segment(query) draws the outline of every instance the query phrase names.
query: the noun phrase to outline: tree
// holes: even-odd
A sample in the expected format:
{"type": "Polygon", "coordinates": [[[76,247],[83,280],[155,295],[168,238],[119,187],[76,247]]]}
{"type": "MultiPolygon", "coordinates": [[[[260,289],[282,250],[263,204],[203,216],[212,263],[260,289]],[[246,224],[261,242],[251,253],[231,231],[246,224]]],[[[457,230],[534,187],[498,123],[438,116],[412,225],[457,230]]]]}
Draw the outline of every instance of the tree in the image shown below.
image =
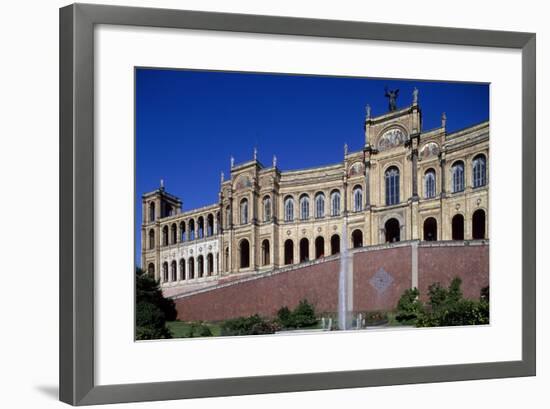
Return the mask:
{"type": "Polygon", "coordinates": [[[171,338],[172,336],[169,330],[166,326],[166,321],[170,321],[175,319],[177,315],[174,302],[172,300],[164,298],[158,281],[151,277],[140,268],[136,268],[136,338],[140,340],[151,339],[162,339],[171,338]]]}

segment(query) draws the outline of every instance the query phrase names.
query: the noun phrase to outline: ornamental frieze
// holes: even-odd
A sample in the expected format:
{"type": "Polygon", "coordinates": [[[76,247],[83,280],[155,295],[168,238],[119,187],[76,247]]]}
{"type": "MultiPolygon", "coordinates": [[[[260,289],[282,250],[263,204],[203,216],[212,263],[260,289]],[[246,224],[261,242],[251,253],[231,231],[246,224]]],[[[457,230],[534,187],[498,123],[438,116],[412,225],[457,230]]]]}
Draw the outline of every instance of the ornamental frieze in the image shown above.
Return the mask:
{"type": "Polygon", "coordinates": [[[420,159],[426,159],[432,157],[438,156],[440,151],[439,148],[438,144],[434,142],[430,142],[425,144],[422,148],[420,152],[420,159]]]}
{"type": "Polygon", "coordinates": [[[378,144],[378,150],[383,151],[395,147],[402,145],[407,141],[407,137],[403,131],[399,128],[392,128],[384,133],[379,139],[378,144]]]}
{"type": "Polygon", "coordinates": [[[355,162],[355,163],[351,165],[349,169],[348,176],[351,177],[361,175],[364,173],[364,167],[362,163],[360,162],[355,162]]]}

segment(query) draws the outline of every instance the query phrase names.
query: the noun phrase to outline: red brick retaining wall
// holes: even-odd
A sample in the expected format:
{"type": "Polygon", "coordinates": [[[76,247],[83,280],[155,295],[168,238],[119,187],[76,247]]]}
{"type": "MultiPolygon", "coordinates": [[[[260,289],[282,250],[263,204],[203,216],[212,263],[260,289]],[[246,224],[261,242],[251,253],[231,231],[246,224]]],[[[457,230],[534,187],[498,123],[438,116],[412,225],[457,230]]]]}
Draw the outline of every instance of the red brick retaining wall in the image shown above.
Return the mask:
{"type": "Polygon", "coordinates": [[[475,299],[479,299],[481,289],[489,284],[489,245],[477,245],[473,246],[437,247],[419,247],[418,259],[419,279],[418,285],[422,300],[426,301],[426,295],[429,285],[435,282],[439,282],[444,286],[448,286],[454,277],[459,277],[463,280],[461,288],[465,298],[475,299]]]}
{"type": "MultiPolygon", "coordinates": [[[[315,306],[317,312],[336,312],[337,306],[339,259],[333,259],[328,261],[302,266],[298,266],[294,269],[242,280],[175,299],[179,320],[199,320],[212,321],[256,314],[268,317],[274,317],[278,309],[285,305],[292,309],[305,297],[315,306]]],[[[362,249],[353,255],[354,280],[353,291],[355,311],[389,310],[394,309],[401,294],[412,286],[413,266],[413,248],[410,243],[362,249]]],[[[464,245],[447,244],[439,242],[432,246],[423,243],[418,246],[418,286],[424,299],[429,285],[438,280],[443,285],[448,285],[454,276],[459,276],[463,279],[462,289],[466,297],[477,299],[481,288],[489,284],[489,244],[464,245]]]]}
{"type": "Polygon", "coordinates": [[[412,283],[411,278],[411,246],[382,249],[356,253],[353,260],[354,272],[354,289],[353,293],[354,307],[355,311],[391,310],[396,307],[397,301],[406,289],[411,288],[412,283]],[[384,271],[388,273],[388,277],[391,277],[391,284],[383,291],[377,290],[371,282],[378,271],[384,276],[384,271]]]}

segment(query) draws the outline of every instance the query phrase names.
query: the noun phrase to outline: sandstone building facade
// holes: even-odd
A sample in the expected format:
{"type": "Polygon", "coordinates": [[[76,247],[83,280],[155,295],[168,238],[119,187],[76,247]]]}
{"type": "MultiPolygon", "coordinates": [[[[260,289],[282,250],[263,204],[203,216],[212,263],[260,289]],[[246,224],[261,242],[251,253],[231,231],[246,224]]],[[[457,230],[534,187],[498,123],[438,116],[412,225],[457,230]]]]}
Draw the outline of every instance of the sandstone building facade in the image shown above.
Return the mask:
{"type": "Polygon", "coordinates": [[[489,122],[483,122],[452,133],[446,132],[446,117],[443,113],[440,128],[422,131],[422,115],[415,91],[411,105],[405,108],[392,110],[381,116],[371,117],[368,107],[365,122],[364,147],[358,152],[349,152],[345,146],[342,161],[336,164],[282,172],[274,159],[271,166],[264,166],[255,157],[246,163],[234,164],[232,159],[230,177],[225,181],[222,175],[218,202],[202,208],[183,211],[181,200],[167,192],[163,186],[142,196],[141,264],[144,269],[161,281],[163,288],[171,290],[173,294],[199,288],[225,280],[251,275],[339,253],[344,238],[349,248],[412,240],[439,241],[488,240],[489,172],[489,122]]]}

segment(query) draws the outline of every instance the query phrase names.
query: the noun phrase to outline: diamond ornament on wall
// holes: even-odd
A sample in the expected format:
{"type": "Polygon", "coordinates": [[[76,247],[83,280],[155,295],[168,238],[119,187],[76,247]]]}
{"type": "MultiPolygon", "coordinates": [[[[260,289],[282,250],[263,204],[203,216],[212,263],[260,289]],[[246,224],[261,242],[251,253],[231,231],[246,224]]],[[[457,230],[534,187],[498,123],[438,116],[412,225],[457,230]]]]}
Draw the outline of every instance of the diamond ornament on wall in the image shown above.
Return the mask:
{"type": "Polygon", "coordinates": [[[379,294],[383,293],[390,287],[394,280],[391,274],[390,274],[381,267],[369,281],[371,285],[372,285],[379,294]]]}

